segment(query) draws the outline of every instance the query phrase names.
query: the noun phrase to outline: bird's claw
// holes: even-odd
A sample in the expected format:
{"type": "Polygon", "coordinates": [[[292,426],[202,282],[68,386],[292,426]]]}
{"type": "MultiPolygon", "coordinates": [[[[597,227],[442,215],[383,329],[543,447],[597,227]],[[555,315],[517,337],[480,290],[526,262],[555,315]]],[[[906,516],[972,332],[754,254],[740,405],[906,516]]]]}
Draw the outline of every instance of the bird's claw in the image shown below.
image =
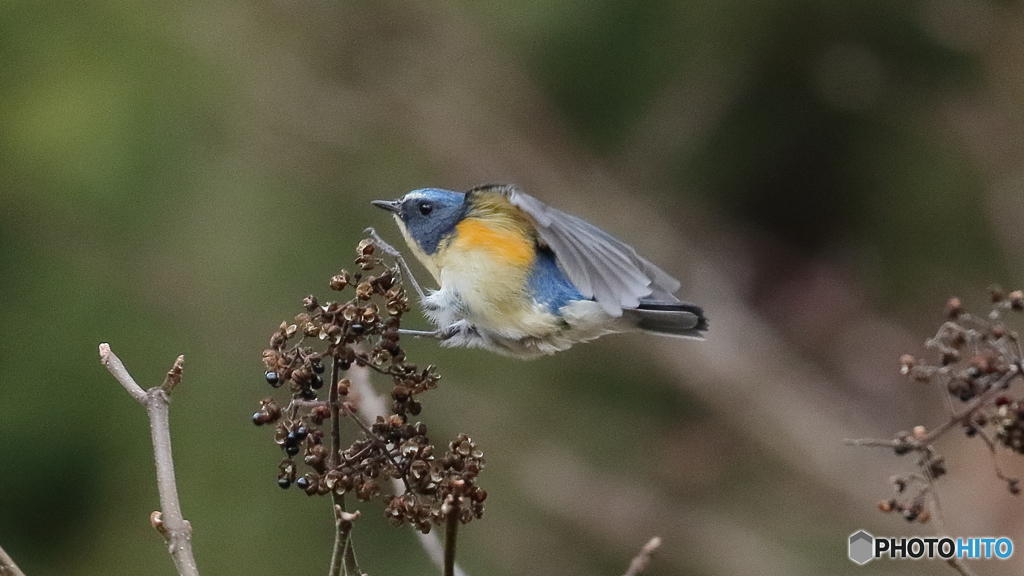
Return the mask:
{"type": "Polygon", "coordinates": [[[402,258],[402,256],[400,252],[381,237],[374,227],[367,227],[364,231],[364,233],[369,235],[380,249],[391,257],[402,258]]]}
{"type": "Polygon", "coordinates": [[[363,232],[369,235],[383,252],[393,258],[399,265],[403,274],[414,289],[422,304],[425,298],[425,294],[418,282],[413,275],[409,266],[400,251],[395,248],[382,238],[377,232],[374,227],[367,227],[363,232]]]}

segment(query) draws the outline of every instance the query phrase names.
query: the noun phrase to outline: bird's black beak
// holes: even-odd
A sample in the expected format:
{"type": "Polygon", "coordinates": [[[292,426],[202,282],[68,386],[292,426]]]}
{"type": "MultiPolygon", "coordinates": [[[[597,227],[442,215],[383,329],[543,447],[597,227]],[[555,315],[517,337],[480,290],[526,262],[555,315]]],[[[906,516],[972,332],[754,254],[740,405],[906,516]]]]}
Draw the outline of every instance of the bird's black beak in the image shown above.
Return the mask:
{"type": "Polygon", "coordinates": [[[400,212],[401,208],[401,203],[397,200],[390,201],[386,200],[375,200],[370,203],[377,207],[391,212],[396,213],[400,212]]]}

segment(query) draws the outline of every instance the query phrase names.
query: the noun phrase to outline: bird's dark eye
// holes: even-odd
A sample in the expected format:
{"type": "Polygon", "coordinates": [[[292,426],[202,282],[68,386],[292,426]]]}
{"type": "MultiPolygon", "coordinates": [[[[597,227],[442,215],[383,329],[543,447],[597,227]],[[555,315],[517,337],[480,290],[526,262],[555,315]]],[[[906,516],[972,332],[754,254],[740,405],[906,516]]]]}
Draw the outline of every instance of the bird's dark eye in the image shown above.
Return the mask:
{"type": "Polygon", "coordinates": [[[428,202],[421,202],[419,205],[419,210],[422,215],[427,216],[433,211],[433,207],[432,203],[428,202]]]}

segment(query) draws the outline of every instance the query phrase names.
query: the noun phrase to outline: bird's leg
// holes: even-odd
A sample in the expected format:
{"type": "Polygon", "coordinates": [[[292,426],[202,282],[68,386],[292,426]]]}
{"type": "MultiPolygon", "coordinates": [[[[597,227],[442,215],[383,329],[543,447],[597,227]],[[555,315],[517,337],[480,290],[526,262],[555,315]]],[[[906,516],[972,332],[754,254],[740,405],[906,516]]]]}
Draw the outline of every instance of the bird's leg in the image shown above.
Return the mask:
{"type": "MultiPolygon", "coordinates": [[[[423,306],[430,307],[426,300],[426,295],[413,275],[409,266],[401,253],[382,238],[373,227],[367,227],[364,232],[369,234],[379,248],[386,254],[394,258],[401,268],[403,275],[413,286],[423,306]]],[[[466,320],[460,320],[447,326],[428,331],[423,330],[399,329],[398,334],[415,337],[434,338],[441,341],[448,340],[463,331],[475,333],[475,328],[469,326],[466,320]]]]}
{"type": "Polygon", "coordinates": [[[397,330],[399,334],[402,335],[417,337],[425,337],[434,338],[440,340],[448,340],[466,328],[466,323],[463,319],[445,327],[430,331],[402,329],[397,330]]]}
{"type": "Polygon", "coordinates": [[[401,253],[382,238],[373,227],[368,227],[363,232],[369,234],[379,248],[385,253],[395,259],[399,265],[403,275],[413,287],[422,303],[426,295],[413,275],[409,266],[401,253]]]}
{"type": "Polygon", "coordinates": [[[398,334],[404,336],[431,338],[435,338],[439,340],[443,340],[442,334],[443,330],[439,329],[429,331],[423,330],[400,329],[398,329],[398,334]]]}

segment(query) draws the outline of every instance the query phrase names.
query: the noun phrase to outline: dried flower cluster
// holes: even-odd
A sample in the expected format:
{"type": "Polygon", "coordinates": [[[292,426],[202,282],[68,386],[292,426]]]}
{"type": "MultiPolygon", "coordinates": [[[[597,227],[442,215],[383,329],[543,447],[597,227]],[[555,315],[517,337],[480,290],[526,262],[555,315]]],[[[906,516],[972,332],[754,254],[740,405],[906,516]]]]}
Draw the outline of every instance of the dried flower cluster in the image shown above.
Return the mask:
{"type": "MultiPolygon", "coordinates": [[[[483,456],[469,436],[461,435],[449,444],[448,451],[439,459],[432,458],[432,446],[419,444],[415,436],[405,438],[405,431],[391,430],[392,435],[396,433],[410,464],[407,482],[412,484],[405,494],[393,496],[386,506],[386,515],[397,526],[407,521],[423,532],[429,532],[431,524],[442,524],[449,514],[456,514],[459,521],[465,524],[483,513],[483,503],[487,496],[486,492],[474,485],[472,481],[483,467],[483,456]]],[[[390,425],[376,424],[381,427],[390,425]]]]}
{"type": "Polygon", "coordinates": [[[469,436],[460,435],[440,454],[429,439],[425,423],[408,421],[421,413],[420,395],[436,386],[440,378],[433,365],[422,368],[407,362],[399,334],[402,315],[410,309],[398,266],[389,266],[376,256],[377,248],[371,239],[360,241],[355,262],[359,272],[342,271],[329,280],[331,290],[353,292],[349,301],[321,303],[312,295],[302,301],[305,310],[291,323],[284,322],[270,337],[270,347],[263,352],[267,383],[274,388],[287,388],[291,395],[283,407],[272,397],[263,398],[252,418],[255,425],[274,425],[274,440],[285,453],[278,467],[278,483],[283,489],[294,485],[308,495],[351,495],[363,501],[382,499],[387,517],[396,525],[408,522],[425,533],[453,517],[464,523],[481,517],[487,493],[476,485],[476,478],[484,464],[483,455],[469,436]],[[359,400],[346,373],[354,366],[362,366],[391,379],[391,413],[368,426],[359,419],[359,400]],[[351,421],[356,427],[351,441],[341,442],[341,420],[351,421]],[[402,481],[404,493],[392,491],[390,479],[402,481]]]}
{"type": "Polygon", "coordinates": [[[890,513],[894,512],[900,514],[909,522],[917,521],[923,523],[929,522],[931,515],[928,510],[925,498],[931,487],[928,479],[916,474],[905,476],[896,476],[891,479],[894,486],[895,494],[891,499],[879,502],[878,507],[882,512],[890,513]],[[910,493],[914,494],[906,501],[900,500],[910,493]]]}
{"type": "Polygon", "coordinates": [[[925,342],[927,348],[937,353],[937,361],[931,362],[906,354],[900,357],[900,373],[915,382],[935,385],[946,399],[950,414],[949,419],[930,431],[919,425],[911,431],[899,432],[893,440],[857,440],[854,444],[891,447],[897,455],[912,453],[918,454],[917,473],[892,478],[897,492],[892,499],[878,503],[883,512],[899,512],[909,521],[927,522],[930,516],[924,504],[935,480],[946,473],[945,459],[936,453],[933,444],[938,437],[952,429],[961,429],[966,437],[980,439],[992,455],[996,477],[1004,481],[1012,494],[1020,494],[1020,480],[1004,475],[999,465],[997,448],[1001,446],[1024,455],[1024,392],[1011,386],[1024,373],[1024,358],[1017,333],[1003,324],[1006,313],[1024,311],[1024,292],[1018,290],[1008,293],[994,286],[990,291],[991,309],[985,317],[969,314],[960,298],[951,298],[946,305],[946,318],[934,336],[925,342]]]}

